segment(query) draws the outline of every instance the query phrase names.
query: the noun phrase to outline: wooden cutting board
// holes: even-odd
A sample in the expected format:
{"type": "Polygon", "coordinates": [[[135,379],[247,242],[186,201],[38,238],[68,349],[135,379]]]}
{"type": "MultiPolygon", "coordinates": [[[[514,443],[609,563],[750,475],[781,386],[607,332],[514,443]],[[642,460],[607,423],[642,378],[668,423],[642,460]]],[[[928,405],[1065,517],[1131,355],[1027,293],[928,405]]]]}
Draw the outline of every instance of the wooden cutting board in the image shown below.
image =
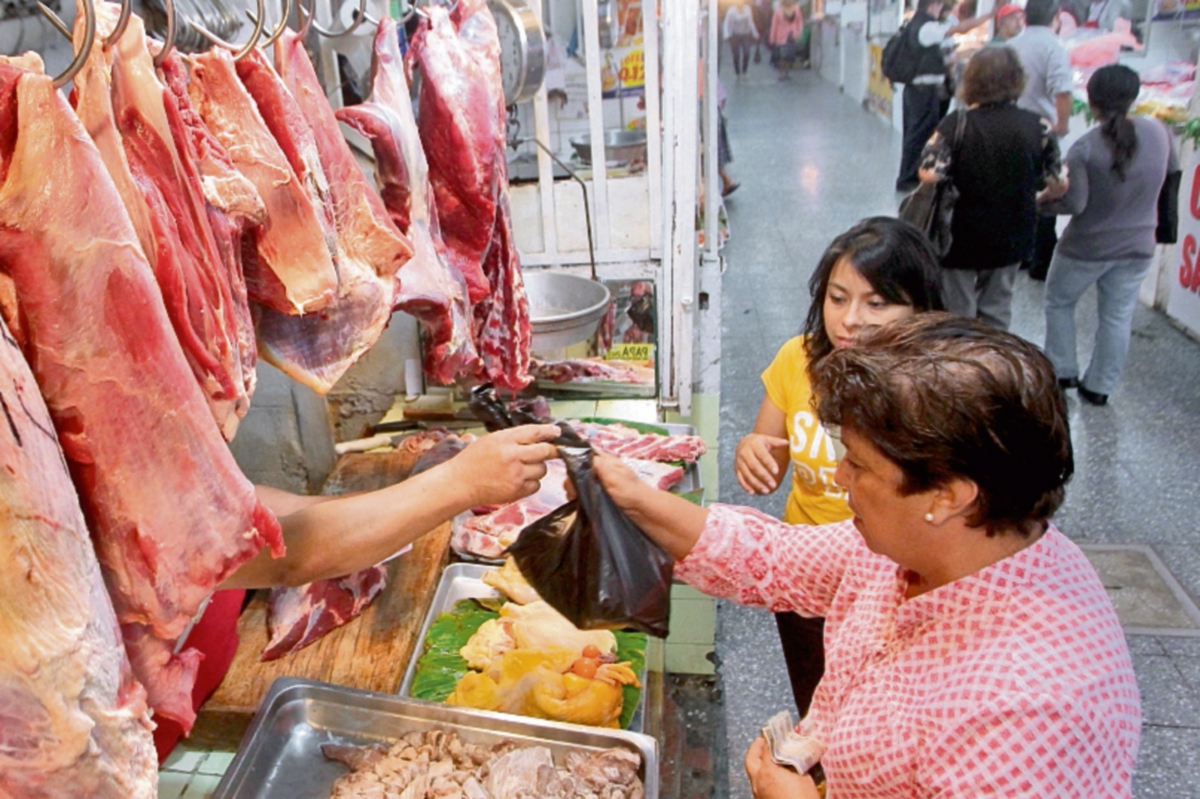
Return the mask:
{"type": "MultiPolygon", "coordinates": [[[[189,745],[232,751],[240,743],[263,696],[277,676],[295,676],[380,692],[397,692],[449,552],[450,526],[448,522],[415,542],[412,550],[389,563],[387,585],[361,616],[309,646],[271,662],[259,662],[259,655],[267,644],[266,591],[257,591],[238,621],[239,646],[234,661],[218,689],[199,710],[197,722],[188,741],[189,745]]],[[[355,453],[341,456],[322,493],[339,494],[383,488],[407,477],[417,457],[412,453],[398,450],[384,453],[355,453]]]]}

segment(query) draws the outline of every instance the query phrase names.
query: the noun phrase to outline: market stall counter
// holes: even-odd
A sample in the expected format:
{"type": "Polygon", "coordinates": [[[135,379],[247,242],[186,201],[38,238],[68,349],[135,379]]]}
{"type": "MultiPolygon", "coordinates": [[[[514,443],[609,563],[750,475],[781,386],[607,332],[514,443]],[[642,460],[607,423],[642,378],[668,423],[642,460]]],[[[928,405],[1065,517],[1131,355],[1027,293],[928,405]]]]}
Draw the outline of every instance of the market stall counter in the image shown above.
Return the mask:
{"type": "MultiPolygon", "coordinates": [[[[414,542],[413,549],[388,563],[386,585],[362,615],[303,649],[268,662],[259,661],[268,641],[266,592],[258,592],[243,611],[238,622],[239,647],[234,661],[218,689],[199,710],[197,722],[187,742],[190,747],[235,750],[250,726],[251,720],[276,678],[288,675],[365,690],[395,694],[419,639],[418,634],[449,555],[450,526],[448,522],[414,542]]],[[[408,477],[418,456],[403,449],[384,452],[354,453],[341,456],[322,493],[338,494],[379,489],[408,477]]]]}

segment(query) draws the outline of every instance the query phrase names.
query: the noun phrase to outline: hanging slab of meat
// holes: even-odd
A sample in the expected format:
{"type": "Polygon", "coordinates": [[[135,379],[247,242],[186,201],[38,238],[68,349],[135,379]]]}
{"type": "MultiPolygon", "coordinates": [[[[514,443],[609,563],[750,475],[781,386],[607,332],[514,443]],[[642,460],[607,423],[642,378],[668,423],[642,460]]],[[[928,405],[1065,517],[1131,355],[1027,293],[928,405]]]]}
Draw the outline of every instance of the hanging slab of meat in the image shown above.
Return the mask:
{"type": "Polygon", "coordinates": [[[483,270],[483,259],[490,245],[495,224],[498,179],[497,164],[505,162],[504,108],[492,91],[493,75],[498,82],[498,44],[494,64],[485,52],[481,55],[462,38],[446,10],[433,5],[427,9],[427,20],[414,36],[411,53],[420,66],[423,78],[419,101],[419,130],[428,161],[434,201],[449,259],[465,277],[472,305],[489,295],[490,284],[483,270]]]}
{"type": "Polygon", "coordinates": [[[0,572],[0,623],[4,644],[0,649],[0,796],[66,799],[85,795],[99,799],[153,799],[156,795],[156,759],[144,689],[132,679],[112,605],[105,588],[80,507],[45,404],[15,341],[0,323],[0,401],[5,423],[0,425],[0,572]]]}
{"type": "Polygon", "coordinates": [[[511,219],[506,188],[501,192],[492,245],[485,259],[484,268],[493,291],[474,307],[475,335],[482,363],[477,375],[482,380],[517,392],[533,381],[529,371],[532,331],[528,302],[516,249],[512,239],[511,219]]]}
{"type": "Polygon", "coordinates": [[[267,662],[301,649],[316,641],[332,630],[342,626],[361,614],[386,584],[386,568],[381,564],[335,580],[321,580],[301,588],[273,589],[268,604],[268,626],[271,637],[260,659],[267,662]]]}
{"type": "Polygon", "coordinates": [[[263,356],[294,379],[322,394],[327,393],[346,370],[376,342],[390,319],[397,288],[397,272],[413,255],[410,242],[393,224],[379,196],[351,153],[300,39],[289,30],[275,43],[279,74],[299,109],[299,117],[308,121],[325,176],[336,229],[339,288],[335,301],[321,312],[302,318],[291,318],[264,308],[256,326],[263,356]]]}
{"type": "Polygon", "coordinates": [[[338,110],[335,115],[371,141],[375,157],[375,179],[386,207],[397,227],[411,238],[413,258],[404,268],[395,307],[419,318],[427,333],[424,364],[426,376],[437,383],[451,384],[458,375],[471,372],[477,360],[473,338],[466,285],[462,274],[448,261],[429,182],[429,171],[413,112],[394,20],[382,19],[375,38],[371,97],[367,102],[338,110]]]}
{"type": "Polygon", "coordinates": [[[706,444],[701,437],[693,435],[664,435],[650,432],[644,433],[624,425],[614,423],[604,424],[590,422],[570,421],[571,426],[597,450],[617,457],[668,462],[679,461],[693,463],[706,452],[706,444]]]}
{"type": "Polygon", "coordinates": [[[257,106],[237,76],[232,57],[219,47],[191,59],[192,76],[188,94],[205,125],[225,148],[239,171],[254,184],[266,208],[266,218],[247,238],[243,262],[250,299],[279,313],[296,315],[314,312],[330,304],[337,297],[338,277],[322,220],[324,209],[314,204],[259,112],[257,106]]]}
{"type": "MultiPolygon", "coordinates": [[[[453,521],[451,545],[457,553],[492,559],[501,557],[505,549],[514,542],[525,527],[552,512],[567,502],[564,484],[568,474],[562,460],[546,461],[547,473],[541,480],[539,489],[535,494],[481,515],[462,515],[453,521]]],[[[632,469],[642,481],[660,490],[668,490],[679,484],[685,475],[682,468],[652,461],[626,458],[624,462],[632,469]]]]}
{"type": "Polygon", "coordinates": [[[246,230],[262,223],[266,216],[266,209],[254,185],[237,170],[226,150],[204,125],[187,94],[188,72],[178,53],[173,49],[159,67],[168,91],[166,109],[176,148],[197,168],[201,187],[205,196],[208,221],[229,280],[243,384],[247,398],[252,397],[256,382],[257,350],[241,256],[242,238],[246,230]]]}
{"type": "MultiPolygon", "coordinates": [[[[127,207],[135,207],[130,217],[140,220],[139,239],[156,275],[172,325],[225,439],[231,440],[249,405],[241,361],[236,305],[226,267],[214,238],[196,166],[177,146],[168,118],[167,91],[157,78],[140,19],[134,14],[116,46],[105,52],[102,41],[114,27],[120,9],[109,3],[98,3],[97,39],[86,66],[90,74],[80,85],[77,95],[81,118],[102,129],[106,146],[101,152],[110,173],[121,175],[114,180],[127,207]]],[[[77,21],[76,40],[83,40],[83,19],[77,21]]]]}
{"type": "Polygon", "coordinates": [[[266,544],[281,555],[284,545],[277,519],[257,500],[217,430],[167,316],[160,291],[121,199],[94,144],[48,76],[26,73],[0,95],[0,178],[0,269],[13,280],[28,360],[49,408],[76,485],[137,679],[146,687],[151,707],[189,727],[194,719],[191,690],[200,654],[192,650],[174,653],[175,642],[213,588],[266,544]]]}

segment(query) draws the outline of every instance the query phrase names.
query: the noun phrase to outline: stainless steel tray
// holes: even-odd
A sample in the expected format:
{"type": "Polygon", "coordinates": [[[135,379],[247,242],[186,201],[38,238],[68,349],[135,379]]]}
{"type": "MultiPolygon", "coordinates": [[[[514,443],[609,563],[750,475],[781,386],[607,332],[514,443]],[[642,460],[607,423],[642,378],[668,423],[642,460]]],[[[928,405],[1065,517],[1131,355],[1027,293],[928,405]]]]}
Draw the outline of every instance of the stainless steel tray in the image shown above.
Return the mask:
{"type": "Polygon", "coordinates": [[[294,678],[279,678],[274,682],[259,707],[235,757],[211,798],[216,799],[327,799],[333,782],[348,771],[340,764],[326,759],[319,750],[322,743],[357,745],[392,742],[407,732],[438,728],[456,731],[462,740],[486,746],[506,739],[529,745],[543,745],[550,749],[559,765],[567,751],[590,751],[618,747],[638,754],[642,760],[641,774],[647,799],[657,799],[659,793],[657,745],[652,737],[635,733],[555,723],[481,711],[469,712],[447,706],[294,678]]]}
{"type": "MultiPolygon", "coordinates": [[[[425,650],[425,639],[430,627],[441,613],[450,611],[459,600],[474,598],[498,598],[502,596],[500,592],[483,582],[482,575],[496,566],[472,563],[456,563],[445,567],[428,611],[398,692],[401,697],[411,697],[411,688],[419,661],[425,650]]],[[[631,719],[630,730],[640,733],[644,728],[644,713],[648,667],[644,666],[639,677],[642,687],[638,704],[631,719]]],[[[463,712],[477,712],[470,709],[463,709],[463,712]]],[[[507,718],[509,714],[500,714],[507,718]]]]}

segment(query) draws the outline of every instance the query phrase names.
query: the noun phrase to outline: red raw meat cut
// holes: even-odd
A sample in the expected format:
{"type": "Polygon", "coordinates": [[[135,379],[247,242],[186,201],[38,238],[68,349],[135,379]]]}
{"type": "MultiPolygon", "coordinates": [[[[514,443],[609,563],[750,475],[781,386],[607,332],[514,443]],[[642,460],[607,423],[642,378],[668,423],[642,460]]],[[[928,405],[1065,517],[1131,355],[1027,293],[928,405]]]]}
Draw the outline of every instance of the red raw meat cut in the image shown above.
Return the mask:
{"type": "Polygon", "coordinates": [[[168,91],[166,108],[177,150],[186,154],[199,171],[201,187],[207,202],[208,221],[228,276],[232,299],[243,383],[247,398],[252,397],[256,383],[257,350],[241,255],[242,239],[246,230],[262,223],[266,216],[265,206],[253,184],[237,170],[226,150],[207,128],[193,106],[188,95],[188,72],[177,51],[172,50],[159,67],[168,91]]]}
{"type": "Polygon", "coordinates": [[[492,293],[474,307],[476,341],[482,362],[478,375],[480,379],[517,392],[532,381],[529,365],[532,330],[528,303],[517,252],[512,240],[511,220],[507,192],[503,190],[498,203],[499,207],[492,246],[485,259],[484,270],[492,286],[492,293]]]}
{"type": "Polygon", "coordinates": [[[243,254],[246,281],[250,299],[283,314],[308,314],[329,305],[336,298],[338,276],[322,219],[324,208],[317,206],[293,172],[286,157],[238,76],[231,56],[219,47],[191,59],[190,97],[203,122],[229,154],[238,170],[252,182],[266,207],[266,218],[246,238],[243,254]]]}
{"type": "Polygon", "coordinates": [[[451,263],[459,269],[468,285],[470,303],[478,303],[488,295],[491,287],[483,271],[483,258],[491,244],[497,209],[497,163],[505,161],[504,105],[496,103],[491,72],[499,69],[498,54],[494,64],[467,46],[446,10],[433,5],[426,9],[427,18],[413,38],[411,54],[420,65],[423,79],[419,100],[419,130],[428,162],[435,205],[451,263]]]}
{"type": "Polygon", "coordinates": [[[371,141],[375,157],[375,178],[385,205],[397,227],[411,238],[414,254],[403,270],[395,307],[419,318],[427,332],[424,365],[426,376],[437,383],[452,383],[457,375],[471,373],[477,361],[466,285],[462,274],[448,262],[429,180],[429,170],[412,109],[395,22],[389,18],[381,19],[375,39],[371,96],[367,102],[338,110],[335,115],[371,141]]]}
{"type": "Polygon", "coordinates": [[[618,361],[606,361],[599,359],[567,359],[554,361],[531,361],[530,372],[536,379],[560,384],[574,381],[593,382],[597,381],[632,384],[649,384],[653,382],[654,373],[652,368],[618,361]]]}
{"type": "Polygon", "coordinates": [[[13,280],[27,357],[55,424],[93,536],[101,568],[115,607],[135,676],[146,687],[152,708],[189,728],[194,718],[190,694],[200,653],[190,650],[175,654],[175,643],[204,600],[222,580],[265,545],[281,555],[284,545],[277,520],[256,498],[221,437],[170,324],[158,286],[121,199],[97,149],[76,116],[46,76],[27,73],[0,92],[0,253],[0,269],[13,280]]]}
{"type": "MultiPolygon", "coordinates": [[[[121,642],[119,627],[47,409],[16,343],[0,324],[0,405],[5,415],[0,427],[0,504],[5,510],[0,526],[0,610],[4,644],[0,649],[0,796],[54,799],[155,799],[157,764],[144,688],[134,681],[121,642]]],[[[1,82],[10,82],[12,67],[3,65],[1,82]]]]}
{"type": "MultiPolygon", "coordinates": [[[[300,117],[308,121],[325,176],[337,234],[338,295],[332,304],[319,312],[302,318],[286,316],[263,308],[256,327],[263,356],[294,379],[325,395],[346,370],[377,341],[390,319],[397,288],[397,271],[413,256],[408,239],[394,226],[381,200],[348,147],[300,38],[287,30],[276,43],[276,61],[283,82],[293,98],[300,117]]],[[[260,104],[263,115],[276,113],[260,104]]]]}
{"type": "MultiPolygon", "coordinates": [[[[452,525],[452,546],[458,554],[493,559],[499,558],[507,546],[514,542],[525,527],[568,502],[564,485],[567,475],[564,461],[557,459],[546,461],[547,473],[541,480],[539,489],[535,494],[481,515],[464,515],[455,519],[452,525]]],[[[641,480],[661,490],[668,490],[680,483],[684,475],[682,467],[642,460],[623,459],[641,480]]]]}
{"type": "Polygon", "coordinates": [[[386,566],[378,565],[338,579],[320,581],[294,588],[272,590],[268,604],[268,624],[271,637],[261,656],[262,661],[273,660],[306,647],[332,630],[344,625],[361,614],[386,584],[386,566]]]}
{"type": "Polygon", "coordinates": [[[98,3],[97,39],[77,87],[78,112],[85,125],[96,130],[102,157],[136,223],[142,247],[154,270],[172,325],[223,435],[230,440],[249,406],[241,359],[236,303],[225,263],[209,226],[207,209],[196,165],[175,144],[166,92],[156,75],[140,18],[133,16],[115,48],[104,49],[103,40],[114,27],[119,9],[110,3],[98,3]]]}
{"type": "Polygon", "coordinates": [[[664,435],[653,433],[643,433],[620,424],[602,424],[591,422],[571,421],[571,426],[597,450],[618,457],[671,462],[678,461],[693,463],[706,452],[706,445],[703,439],[694,435],[664,435]]]}

